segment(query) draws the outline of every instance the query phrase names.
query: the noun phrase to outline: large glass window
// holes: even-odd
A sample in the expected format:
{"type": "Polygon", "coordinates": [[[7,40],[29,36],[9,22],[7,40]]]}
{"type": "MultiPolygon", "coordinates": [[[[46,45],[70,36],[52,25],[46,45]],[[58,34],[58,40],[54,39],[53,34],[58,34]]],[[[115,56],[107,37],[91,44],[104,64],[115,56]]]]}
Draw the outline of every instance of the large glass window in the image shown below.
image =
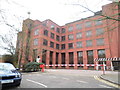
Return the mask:
{"type": "Polygon", "coordinates": [[[103,49],[99,50],[98,51],[98,57],[101,58],[105,58],[105,50],[103,49]]]}
{"type": "Polygon", "coordinates": [[[86,37],[88,37],[92,36],[92,31],[90,30],[88,31],[86,31],[86,37]]]}
{"type": "Polygon", "coordinates": [[[103,28],[99,28],[97,29],[96,30],[96,35],[99,35],[104,34],[104,29],[103,28]]]}
{"type": "Polygon", "coordinates": [[[58,33],[60,33],[60,28],[57,28],[56,31],[58,33]]]}
{"type": "Polygon", "coordinates": [[[34,31],[34,35],[39,35],[39,29],[37,29],[34,31]]]}
{"type": "Polygon", "coordinates": [[[92,46],[92,40],[87,40],[86,43],[86,47],[88,47],[92,46]]]}
{"type": "Polygon", "coordinates": [[[95,25],[102,25],[102,21],[100,20],[96,20],[95,23],[95,25]]]}
{"type": "Polygon", "coordinates": [[[43,49],[42,50],[42,63],[46,64],[46,60],[47,50],[43,49]]]}
{"type": "Polygon", "coordinates": [[[61,33],[65,33],[66,29],[65,31],[65,27],[64,29],[63,27],[61,33]]]}
{"type": "Polygon", "coordinates": [[[86,22],[85,25],[85,27],[91,27],[92,26],[92,22],[86,22]]]}
{"type": "Polygon", "coordinates": [[[69,64],[74,64],[74,56],[73,52],[69,52],[69,64]]]}
{"type": "Polygon", "coordinates": [[[43,45],[47,46],[48,45],[48,41],[45,39],[43,39],[43,45]]]}
{"type": "Polygon", "coordinates": [[[54,39],[54,33],[51,33],[51,38],[54,39]]]}
{"type": "Polygon", "coordinates": [[[60,38],[57,34],[56,36],[56,40],[59,41],[60,38]]]}
{"type": "Polygon", "coordinates": [[[66,59],[65,61],[66,57],[66,54],[65,53],[61,53],[62,61],[62,62],[60,63],[65,64],[65,63],[66,59]]]}
{"type": "Polygon", "coordinates": [[[34,39],[34,45],[38,45],[38,39],[34,39]]]}
{"type": "Polygon", "coordinates": [[[68,39],[71,40],[75,39],[74,38],[73,34],[69,34],[71,35],[68,35],[68,39]]]}
{"type": "Polygon", "coordinates": [[[59,49],[59,44],[56,44],[56,49],[59,49]]]}
{"type": "Polygon", "coordinates": [[[82,48],[82,41],[75,43],[77,44],[77,48],[82,48]]]}
{"type": "MultiPolygon", "coordinates": [[[[105,51],[104,49],[100,49],[99,51],[98,49],[98,58],[106,58],[105,51]]],[[[102,60],[101,62],[100,60],[99,64],[103,64],[102,60]]],[[[106,62],[105,61],[105,63],[106,63],[106,62]]]]}
{"type": "Polygon", "coordinates": [[[65,41],[65,36],[62,36],[61,39],[61,41],[65,41]]]}
{"type": "Polygon", "coordinates": [[[61,49],[65,49],[65,44],[62,44],[61,47],[61,49]]]}
{"type": "Polygon", "coordinates": [[[87,56],[88,64],[94,64],[94,59],[93,54],[93,50],[89,50],[88,52],[87,50],[87,56]]]}
{"type": "Polygon", "coordinates": [[[69,32],[73,31],[73,27],[71,25],[68,29],[69,32]]]}
{"type": "Polygon", "coordinates": [[[44,30],[44,35],[48,36],[48,30],[44,30]]]}
{"type": "Polygon", "coordinates": [[[73,48],[73,43],[68,43],[68,47],[69,49],[73,48]]]}
{"type": "Polygon", "coordinates": [[[82,28],[82,24],[76,24],[76,26],[77,30],[81,30],[82,28]]]}
{"type": "Polygon", "coordinates": [[[78,39],[82,38],[82,32],[80,32],[76,34],[76,38],[78,39]]]}
{"type": "Polygon", "coordinates": [[[54,48],[54,42],[50,41],[50,47],[54,48]]]}
{"type": "Polygon", "coordinates": [[[51,29],[54,30],[55,28],[55,26],[53,25],[51,25],[51,29]]]}
{"type": "Polygon", "coordinates": [[[97,40],[97,45],[104,45],[104,38],[95,39],[97,40]]]}
{"type": "Polygon", "coordinates": [[[78,64],[83,64],[83,51],[78,51],[77,54],[78,60],[78,64]]]}

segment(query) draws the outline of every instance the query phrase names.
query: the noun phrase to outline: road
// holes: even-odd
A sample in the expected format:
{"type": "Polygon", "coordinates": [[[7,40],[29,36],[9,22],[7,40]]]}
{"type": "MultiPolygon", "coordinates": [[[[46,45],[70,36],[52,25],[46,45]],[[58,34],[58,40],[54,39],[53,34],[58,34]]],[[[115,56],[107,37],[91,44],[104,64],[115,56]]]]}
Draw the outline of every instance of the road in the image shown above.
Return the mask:
{"type": "Polygon", "coordinates": [[[96,76],[102,73],[101,71],[95,72],[97,71],[82,70],[84,71],[80,70],[82,71],[74,70],[75,71],[71,70],[62,70],[64,71],[56,70],[51,70],[50,72],[50,70],[46,72],[41,73],[43,72],[26,73],[24,73],[22,77],[23,77],[21,85],[18,87],[16,88],[114,88],[110,86],[97,80],[96,81],[96,76]]]}

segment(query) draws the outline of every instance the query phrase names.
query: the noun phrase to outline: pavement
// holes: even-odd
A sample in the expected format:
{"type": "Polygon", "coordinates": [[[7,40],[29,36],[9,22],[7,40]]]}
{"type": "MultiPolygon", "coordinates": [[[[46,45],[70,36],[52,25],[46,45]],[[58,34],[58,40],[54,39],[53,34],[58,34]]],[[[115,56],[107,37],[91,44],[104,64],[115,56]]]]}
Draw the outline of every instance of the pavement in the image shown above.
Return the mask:
{"type": "Polygon", "coordinates": [[[120,77],[119,79],[120,75],[120,72],[118,71],[111,71],[111,72],[100,75],[99,78],[103,80],[107,83],[117,88],[120,88],[120,77]]]}
{"type": "Polygon", "coordinates": [[[105,71],[103,74],[103,71],[91,70],[81,70],[67,69],[45,69],[45,72],[41,72],[42,73],[46,73],[46,72],[49,73],[62,74],[60,73],[68,75],[67,74],[71,75],[69,74],[74,75],[86,75],[91,76],[100,81],[107,84],[116,88],[120,88],[120,78],[119,80],[120,72],[118,71],[105,71]]]}

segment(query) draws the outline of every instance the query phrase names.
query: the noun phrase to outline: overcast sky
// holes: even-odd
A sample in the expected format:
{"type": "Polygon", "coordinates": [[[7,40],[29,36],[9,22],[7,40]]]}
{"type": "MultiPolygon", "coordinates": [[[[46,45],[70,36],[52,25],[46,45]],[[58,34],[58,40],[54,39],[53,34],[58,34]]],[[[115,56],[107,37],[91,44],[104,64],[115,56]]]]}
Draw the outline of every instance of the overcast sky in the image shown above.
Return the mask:
{"type": "MultiPolygon", "coordinates": [[[[17,28],[21,30],[21,25],[19,24],[23,22],[21,21],[29,17],[30,16],[26,13],[31,11],[30,18],[34,20],[39,19],[37,20],[43,21],[47,19],[50,19],[56,23],[61,26],[67,23],[87,17],[92,15],[94,14],[90,12],[80,6],[81,5],[86,7],[95,12],[101,10],[102,5],[104,5],[112,2],[108,0],[0,0],[0,10],[2,10],[2,15],[4,15],[8,23],[15,26],[17,28]],[[79,5],[75,5],[75,4],[79,4],[79,5]]],[[[0,35],[7,34],[9,33],[9,27],[7,27],[3,22],[2,24],[1,14],[0,17],[0,28],[3,28],[1,29],[0,30],[0,35]]],[[[1,48],[0,50],[0,54],[4,54],[6,52],[1,52],[1,48]]],[[[15,38],[14,42],[16,40],[15,38]]]]}

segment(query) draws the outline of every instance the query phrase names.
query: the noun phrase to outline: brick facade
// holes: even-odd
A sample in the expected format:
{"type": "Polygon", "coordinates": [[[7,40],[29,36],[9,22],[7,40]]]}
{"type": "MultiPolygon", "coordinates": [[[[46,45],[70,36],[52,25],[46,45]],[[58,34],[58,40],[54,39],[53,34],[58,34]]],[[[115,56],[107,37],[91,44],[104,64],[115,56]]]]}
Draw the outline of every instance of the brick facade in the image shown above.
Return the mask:
{"type": "MultiPolygon", "coordinates": [[[[119,27],[119,21],[110,19],[111,18],[107,18],[104,16],[108,16],[113,18],[118,19],[119,15],[118,16],[119,11],[119,7],[118,7],[117,3],[113,3],[105,5],[102,7],[102,11],[98,12],[93,16],[92,16],[79,20],[63,25],[65,26],[60,26],[55,23],[49,19],[42,22],[41,21],[28,19],[24,20],[22,32],[18,33],[17,47],[18,57],[19,63],[23,63],[22,64],[26,63],[30,61],[34,61],[39,55],[42,61],[41,62],[45,63],[47,69],[48,68],[65,68],[67,69],[72,68],[77,69],[81,68],[86,69],[94,69],[96,68],[95,64],[99,64],[99,62],[94,61],[94,58],[107,58],[120,57],[120,47],[117,46],[120,44],[119,36],[120,32],[119,27]],[[89,65],[94,65],[95,66],[91,66],[89,65]]],[[[107,61],[105,65],[110,66],[110,61],[107,61]]]]}

